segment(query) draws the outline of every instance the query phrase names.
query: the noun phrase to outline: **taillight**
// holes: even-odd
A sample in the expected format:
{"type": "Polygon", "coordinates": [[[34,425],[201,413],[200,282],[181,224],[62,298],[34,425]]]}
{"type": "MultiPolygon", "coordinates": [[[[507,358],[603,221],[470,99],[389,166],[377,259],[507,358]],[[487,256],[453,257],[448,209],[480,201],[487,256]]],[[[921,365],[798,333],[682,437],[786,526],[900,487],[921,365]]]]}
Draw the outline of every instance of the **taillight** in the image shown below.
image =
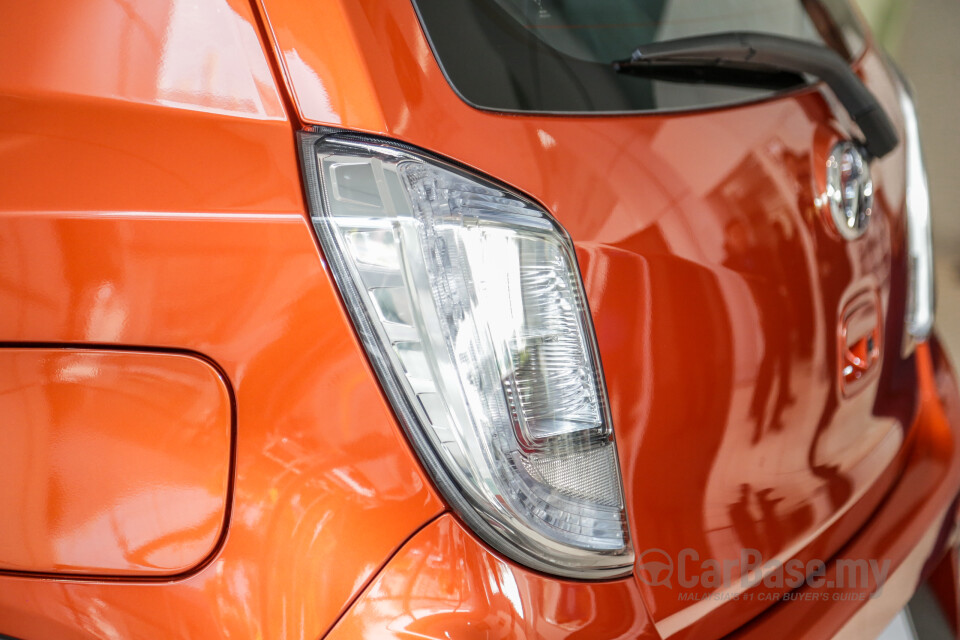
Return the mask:
{"type": "Polygon", "coordinates": [[[485,178],[406,147],[345,134],[326,136],[301,133],[301,149],[314,226],[354,324],[384,389],[419,456],[445,498],[486,542],[512,559],[545,572],[583,578],[604,578],[629,573],[633,564],[616,449],[596,343],[572,244],[558,224],[536,203],[485,178]]]}

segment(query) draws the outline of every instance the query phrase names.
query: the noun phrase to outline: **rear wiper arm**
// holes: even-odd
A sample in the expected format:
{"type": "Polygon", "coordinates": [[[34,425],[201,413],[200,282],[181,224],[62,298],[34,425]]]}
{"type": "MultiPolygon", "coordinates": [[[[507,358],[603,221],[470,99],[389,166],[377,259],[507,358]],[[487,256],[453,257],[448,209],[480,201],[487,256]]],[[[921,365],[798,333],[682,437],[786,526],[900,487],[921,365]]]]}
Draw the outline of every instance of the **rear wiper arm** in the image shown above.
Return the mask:
{"type": "Polygon", "coordinates": [[[844,59],[832,49],[814,43],[772,34],[745,32],[729,32],[650,43],[637,48],[629,59],[612,63],[616,71],[663,77],[669,68],[674,68],[680,76],[690,75],[690,69],[713,70],[711,74],[701,74],[700,78],[723,83],[725,74],[733,78],[752,73],[762,76],[774,74],[786,83],[790,75],[807,74],[817,77],[826,83],[859,127],[865,138],[864,146],[875,157],[882,157],[895,148],[899,141],[896,130],[883,108],[844,59]]]}

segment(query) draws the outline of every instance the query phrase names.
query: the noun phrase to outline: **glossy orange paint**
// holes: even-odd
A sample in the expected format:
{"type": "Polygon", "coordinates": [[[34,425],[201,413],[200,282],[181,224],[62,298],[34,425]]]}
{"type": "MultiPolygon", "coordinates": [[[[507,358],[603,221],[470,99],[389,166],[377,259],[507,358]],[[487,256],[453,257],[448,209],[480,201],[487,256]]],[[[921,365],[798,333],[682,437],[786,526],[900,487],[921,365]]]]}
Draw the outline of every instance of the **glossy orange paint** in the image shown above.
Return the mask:
{"type": "MultiPolygon", "coordinates": [[[[0,257],[0,271],[18,276],[0,286],[0,335],[4,341],[134,345],[156,348],[176,347],[201,353],[218,363],[235,389],[237,408],[236,470],[230,529],[218,555],[200,571],[178,580],[143,582],[45,580],[0,576],[0,616],[4,632],[20,637],[90,637],[116,632],[121,637],[275,637],[286,634],[310,637],[322,634],[353,595],[409,534],[442,509],[407,448],[356,343],[320,261],[311,231],[301,214],[93,212],[66,213],[0,213],[0,233],[6,248],[0,257]]],[[[189,145],[189,138],[172,138],[170,145],[189,145]]]]}
{"type": "MultiPolygon", "coordinates": [[[[537,575],[504,561],[477,542],[452,516],[446,515],[427,525],[393,558],[327,637],[331,640],[400,638],[507,638],[525,640],[544,638],[661,638],[644,608],[645,584],[630,580],[591,584],[564,581],[537,575]]],[[[772,587],[753,594],[775,603],[768,611],[730,636],[730,640],[803,637],[812,640],[836,638],[875,638],[954,542],[958,523],[952,504],[960,474],[960,428],[960,403],[955,378],[938,344],[919,346],[918,370],[924,401],[911,431],[910,454],[899,482],[867,526],[841,553],[843,561],[891,560],[887,581],[833,588],[838,579],[838,563],[828,562],[821,587],[805,586],[788,596],[772,587]]],[[[706,622],[697,622],[691,632],[705,638],[715,633],[706,622]]]]}
{"type": "Polygon", "coordinates": [[[0,415],[4,416],[0,445],[6,459],[0,475],[0,571],[110,575],[167,575],[185,572],[208,558],[225,528],[232,461],[232,411],[229,391],[218,371],[202,359],[190,355],[122,350],[0,347],[0,415]]]}
{"type": "Polygon", "coordinates": [[[443,515],[418,532],[388,564],[326,638],[330,640],[372,640],[376,638],[419,638],[426,639],[466,638],[547,640],[565,638],[645,639],[658,637],[645,611],[639,586],[631,579],[597,583],[586,583],[550,578],[518,567],[500,558],[479,542],[451,515],[443,515]]]}
{"type": "MultiPolygon", "coordinates": [[[[538,199],[561,221],[575,241],[600,342],[636,548],[691,549],[722,561],[752,544],[768,555],[829,558],[847,543],[890,554],[898,566],[917,566],[906,550],[950,520],[942,515],[958,488],[954,436],[957,420],[930,420],[951,392],[917,394],[916,371],[931,377],[921,358],[901,358],[903,151],[876,163],[877,209],[868,235],[856,244],[840,241],[823,214],[819,177],[828,147],[851,130],[847,118],[817,89],[732,109],[669,116],[519,117],[477,111],[460,101],[441,75],[409,2],[265,0],[254,8],[240,0],[160,0],[139,4],[40,1],[10,7],[0,28],[0,274],[0,341],[194,351],[216,363],[236,392],[236,465],[229,531],[210,563],[175,579],[95,580],[0,576],[0,632],[27,638],[320,637],[345,613],[335,633],[382,636],[378,620],[394,629],[436,634],[446,623],[513,633],[594,637],[616,631],[674,638],[715,638],[746,624],[799,625],[813,613],[795,603],[683,602],[671,591],[628,580],[592,585],[559,581],[512,566],[473,540],[445,510],[406,444],[367,364],[317,249],[302,199],[293,134],[299,123],[333,125],[395,137],[470,165],[538,199]],[[883,368],[848,399],[838,393],[837,324],[842,309],[865,291],[877,293],[883,320],[883,368]],[[279,81],[272,76],[267,49],[277,52],[279,81]],[[270,41],[260,41],[257,11],[270,41]]],[[[858,67],[892,115],[900,114],[892,85],[878,53],[869,51],[858,67]]],[[[834,629],[855,612],[849,605],[828,611],[834,629]]],[[[886,591],[908,597],[917,575],[913,579],[886,591]]],[[[935,356],[937,380],[949,379],[949,367],[935,356]]]]}
{"type": "MultiPolygon", "coordinates": [[[[957,543],[958,522],[956,509],[957,485],[960,480],[960,399],[955,375],[938,341],[934,339],[930,344],[919,345],[917,355],[918,383],[922,400],[915,424],[911,430],[910,453],[900,478],[870,522],[843,550],[842,557],[848,560],[867,559],[890,560],[892,570],[885,583],[879,586],[873,580],[862,589],[851,588],[831,590],[829,602],[804,596],[817,591],[805,586],[799,590],[796,599],[774,607],[731,637],[736,640],[799,636],[806,638],[872,638],[878,635],[896,612],[903,608],[921,582],[928,577],[941,558],[952,553],[957,543]]],[[[824,580],[836,580],[837,566],[828,565],[824,580]]]]}
{"type": "MultiPolygon", "coordinates": [[[[876,196],[873,220],[866,236],[851,244],[833,229],[823,195],[825,161],[835,141],[852,136],[855,128],[829,92],[819,87],[735,108],[681,114],[562,117],[492,113],[471,108],[455,94],[441,73],[410,2],[384,3],[367,0],[301,4],[295,0],[261,0],[280,59],[313,64],[311,74],[286,74],[302,121],[377,133],[428,149],[500,179],[543,203],[573,237],[597,333],[617,439],[635,549],[661,549],[674,558],[685,548],[721,562],[738,559],[744,549],[757,549],[765,558],[829,559],[861,528],[894,485],[905,462],[916,402],[914,362],[901,356],[904,170],[902,148],[872,165],[876,196]],[[843,311],[864,295],[877,299],[883,352],[853,393],[842,393],[839,341],[843,311]]],[[[710,589],[695,589],[696,602],[682,599],[678,589],[645,588],[646,602],[658,632],[665,637],[720,637],[761,613],[770,603],[703,598],[710,589]]],[[[895,87],[879,53],[869,48],[856,66],[885,108],[900,122],[895,87]]]]}
{"type": "MultiPolygon", "coordinates": [[[[180,576],[129,579],[37,578],[0,574],[0,632],[21,638],[237,638],[320,637],[403,541],[443,509],[400,433],[361,352],[325,268],[303,207],[292,126],[259,38],[255,15],[246,1],[172,0],[127,4],[99,0],[67,5],[50,0],[7,7],[0,29],[0,274],[0,342],[195,352],[215,363],[234,390],[236,406],[236,461],[228,532],[209,562],[180,576]]],[[[119,542],[105,536],[105,548],[119,542]]]]}

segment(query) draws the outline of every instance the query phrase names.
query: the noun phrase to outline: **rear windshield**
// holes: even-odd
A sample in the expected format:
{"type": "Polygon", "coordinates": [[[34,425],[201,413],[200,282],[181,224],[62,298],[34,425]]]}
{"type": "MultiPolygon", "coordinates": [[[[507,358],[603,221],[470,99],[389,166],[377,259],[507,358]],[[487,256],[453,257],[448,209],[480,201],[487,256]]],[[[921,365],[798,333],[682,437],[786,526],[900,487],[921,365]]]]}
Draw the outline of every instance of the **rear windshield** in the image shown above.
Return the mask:
{"type": "Polygon", "coordinates": [[[769,96],[775,90],[701,84],[661,77],[654,79],[614,72],[612,61],[627,59],[639,45],[697,35],[734,31],[760,31],[826,44],[851,61],[863,50],[864,40],[859,24],[845,0],[414,0],[421,22],[448,81],[465,101],[478,108],[501,111],[559,113],[637,112],[693,109],[733,104],[769,96]]]}

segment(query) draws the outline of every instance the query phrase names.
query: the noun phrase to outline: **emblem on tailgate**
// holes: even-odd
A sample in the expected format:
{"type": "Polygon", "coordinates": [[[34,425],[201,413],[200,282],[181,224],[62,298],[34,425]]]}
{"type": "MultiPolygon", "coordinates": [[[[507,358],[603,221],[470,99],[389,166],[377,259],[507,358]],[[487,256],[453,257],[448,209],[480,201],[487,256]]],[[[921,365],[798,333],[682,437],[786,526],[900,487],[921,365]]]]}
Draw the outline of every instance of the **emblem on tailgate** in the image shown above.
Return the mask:
{"type": "Polygon", "coordinates": [[[867,154],[856,143],[849,141],[841,141],[834,146],[826,162],[826,194],[833,220],[841,236],[849,240],[856,239],[863,234],[869,222],[873,204],[873,186],[867,154]]]}

